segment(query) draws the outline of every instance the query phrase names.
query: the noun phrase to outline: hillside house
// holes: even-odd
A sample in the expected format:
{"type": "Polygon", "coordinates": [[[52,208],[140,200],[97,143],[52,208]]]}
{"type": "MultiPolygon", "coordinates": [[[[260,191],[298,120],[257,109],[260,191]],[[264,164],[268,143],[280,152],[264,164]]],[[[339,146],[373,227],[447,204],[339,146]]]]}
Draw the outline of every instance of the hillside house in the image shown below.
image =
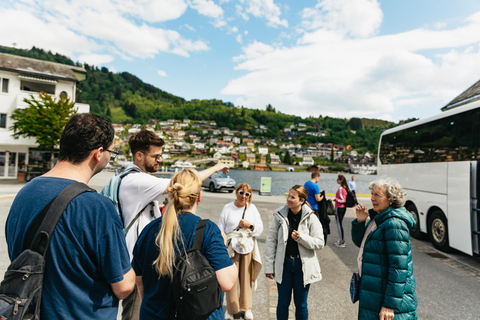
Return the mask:
{"type": "Polygon", "coordinates": [[[247,153],[248,149],[246,145],[240,145],[238,148],[238,152],[243,154],[246,153],[247,153]]]}
{"type": "MultiPolygon", "coordinates": [[[[61,95],[65,95],[72,101],[76,101],[76,83],[86,78],[86,69],[80,67],[0,53],[0,170],[0,179],[16,179],[19,171],[26,171],[26,164],[34,162],[34,155],[29,150],[38,146],[34,138],[25,138],[13,139],[10,129],[13,123],[10,117],[13,111],[17,109],[25,109],[28,105],[24,102],[25,98],[30,99],[33,95],[38,101],[40,92],[45,92],[57,98],[61,95]]],[[[89,112],[90,108],[88,104],[75,103],[79,113],[89,112]]],[[[40,157],[38,161],[44,161],[40,157]]],[[[39,151],[35,155],[40,155],[39,151]]]]}
{"type": "Polygon", "coordinates": [[[234,159],[231,157],[221,157],[220,159],[219,157],[219,162],[220,162],[230,167],[231,168],[233,168],[235,165],[235,159],[234,159]]]}
{"type": "Polygon", "coordinates": [[[256,159],[255,154],[249,153],[247,153],[246,156],[246,161],[250,162],[251,163],[255,163],[256,159]]]}
{"type": "Polygon", "coordinates": [[[272,154],[270,156],[270,163],[273,165],[279,165],[280,163],[280,157],[278,155],[272,154]]]}
{"type": "Polygon", "coordinates": [[[267,165],[264,163],[255,163],[254,165],[254,169],[258,171],[267,171],[267,165]]]}
{"type": "Polygon", "coordinates": [[[302,162],[302,164],[300,165],[306,166],[310,166],[314,165],[314,161],[312,157],[310,156],[304,156],[302,162]]]}
{"type": "Polygon", "coordinates": [[[269,150],[268,152],[268,147],[264,146],[259,146],[258,149],[258,153],[262,155],[264,155],[268,154],[269,150]]]}

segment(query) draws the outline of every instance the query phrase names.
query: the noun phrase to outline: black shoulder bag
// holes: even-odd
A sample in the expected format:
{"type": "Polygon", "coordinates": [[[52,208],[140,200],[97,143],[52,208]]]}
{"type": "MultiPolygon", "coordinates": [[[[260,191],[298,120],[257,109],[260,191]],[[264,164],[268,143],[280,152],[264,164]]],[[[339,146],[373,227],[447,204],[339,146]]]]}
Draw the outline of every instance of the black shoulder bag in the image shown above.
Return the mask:
{"type": "Polygon", "coordinates": [[[21,319],[26,320],[32,319],[36,320],[40,319],[40,311],[43,279],[45,268],[45,255],[48,249],[49,242],[57,223],[68,205],[75,197],[84,192],[95,192],[95,190],[82,183],[78,182],[69,185],[43,209],[41,213],[37,216],[32,225],[28,230],[24,243],[22,253],[10,264],[0,285],[0,319],[21,319]]]}

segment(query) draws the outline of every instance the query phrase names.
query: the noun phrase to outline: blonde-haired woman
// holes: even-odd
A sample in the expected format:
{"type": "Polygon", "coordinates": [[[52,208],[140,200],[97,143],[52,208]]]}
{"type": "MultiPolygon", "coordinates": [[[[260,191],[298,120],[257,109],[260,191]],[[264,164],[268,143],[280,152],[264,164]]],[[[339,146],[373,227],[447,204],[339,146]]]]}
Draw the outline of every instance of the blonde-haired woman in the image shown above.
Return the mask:
{"type": "Polygon", "coordinates": [[[276,315],[278,320],[287,320],[289,315],[289,307],[293,290],[293,295],[295,306],[295,320],[308,319],[308,311],[307,298],[310,284],[322,280],[320,265],[315,250],[323,248],[324,242],[322,225],[306,201],[308,197],[308,192],[304,186],[296,185],[289,189],[286,204],[275,211],[270,225],[266,242],[265,263],[264,269],[266,277],[277,281],[278,297],[276,315]]]}
{"type": "Polygon", "coordinates": [[[241,183],[237,186],[235,194],[236,200],[225,205],[220,215],[218,226],[221,231],[227,234],[229,243],[229,250],[239,272],[240,296],[238,292],[238,287],[236,284],[226,295],[227,310],[225,312],[225,320],[229,320],[233,319],[233,315],[243,311],[245,320],[253,320],[252,307],[252,282],[255,282],[261,268],[261,260],[256,239],[263,231],[263,225],[260,214],[254,204],[252,204],[252,190],[249,184],[245,183],[241,183]]]}
{"type": "MultiPolygon", "coordinates": [[[[171,318],[169,314],[175,308],[169,308],[171,301],[171,279],[174,269],[174,263],[177,256],[192,245],[197,225],[201,219],[194,214],[201,199],[201,181],[196,171],[191,169],[186,169],[174,175],[167,189],[170,200],[164,215],[153,221],[145,227],[137,241],[134,251],[134,256],[132,264],[137,276],[136,283],[140,294],[143,298],[140,310],[140,320],[166,319],[171,318]]],[[[222,292],[229,291],[237,280],[237,268],[230,258],[226,249],[224,239],[215,223],[209,221],[206,225],[201,250],[215,271],[222,292]]],[[[223,319],[223,309],[220,308],[210,315],[208,319],[223,319]]]]}

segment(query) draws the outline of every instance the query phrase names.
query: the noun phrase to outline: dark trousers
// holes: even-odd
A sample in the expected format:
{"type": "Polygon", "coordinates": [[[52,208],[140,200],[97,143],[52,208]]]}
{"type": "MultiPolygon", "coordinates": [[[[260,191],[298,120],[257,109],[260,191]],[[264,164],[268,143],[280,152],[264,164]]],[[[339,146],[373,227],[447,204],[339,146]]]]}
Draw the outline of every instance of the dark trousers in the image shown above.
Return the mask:
{"type": "Polygon", "coordinates": [[[336,208],[336,220],[339,233],[339,237],[343,242],[344,238],[344,233],[343,224],[343,219],[345,215],[346,211],[346,210],[345,206],[344,208],[336,208]]]}
{"type": "Polygon", "coordinates": [[[139,315],[141,303],[142,299],[141,299],[138,291],[137,286],[135,286],[134,291],[126,298],[122,301],[122,320],[137,320],[139,319],[139,315]]]}
{"type": "Polygon", "coordinates": [[[308,310],[307,299],[310,285],[304,286],[303,278],[302,263],[300,258],[293,259],[289,257],[286,257],[284,263],[283,275],[281,284],[277,283],[278,297],[277,309],[276,312],[277,320],[288,320],[289,312],[289,307],[293,290],[293,296],[295,307],[295,320],[304,320],[308,319],[308,310]]]}

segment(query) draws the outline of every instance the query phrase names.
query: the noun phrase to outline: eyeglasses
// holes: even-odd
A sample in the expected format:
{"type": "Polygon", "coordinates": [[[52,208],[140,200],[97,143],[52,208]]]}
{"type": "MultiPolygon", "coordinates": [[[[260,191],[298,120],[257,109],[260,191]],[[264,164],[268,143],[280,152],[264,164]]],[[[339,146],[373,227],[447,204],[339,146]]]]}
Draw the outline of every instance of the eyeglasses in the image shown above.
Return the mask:
{"type": "Polygon", "coordinates": [[[110,157],[112,161],[113,160],[114,160],[119,153],[117,150],[111,150],[105,149],[105,151],[107,151],[111,153],[110,157]]]}
{"type": "Polygon", "coordinates": [[[151,155],[146,153],[142,151],[139,151],[142,153],[149,156],[153,157],[156,160],[154,161],[161,162],[162,160],[162,156],[161,154],[157,155],[151,155]]]}
{"type": "Polygon", "coordinates": [[[244,195],[247,197],[250,197],[251,193],[247,192],[240,191],[237,193],[241,196],[245,196],[244,195]]]}
{"type": "Polygon", "coordinates": [[[380,199],[384,197],[386,197],[386,195],[378,193],[371,193],[371,195],[373,198],[380,199]]]}

